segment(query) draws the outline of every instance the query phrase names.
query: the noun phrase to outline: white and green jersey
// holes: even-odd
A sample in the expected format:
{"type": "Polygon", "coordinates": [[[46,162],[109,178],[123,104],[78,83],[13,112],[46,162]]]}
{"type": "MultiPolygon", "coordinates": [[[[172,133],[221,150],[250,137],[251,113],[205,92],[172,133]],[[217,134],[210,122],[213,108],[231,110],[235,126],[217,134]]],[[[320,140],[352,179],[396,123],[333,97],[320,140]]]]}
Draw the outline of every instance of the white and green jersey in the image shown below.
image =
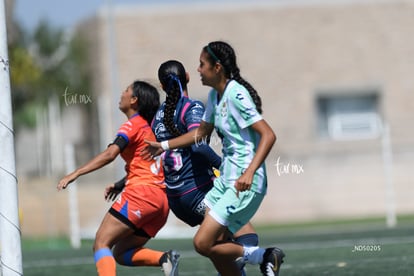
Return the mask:
{"type": "MultiPolygon", "coordinates": [[[[247,89],[234,80],[231,80],[226,87],[222,98],[218,102],[218,92],[214,89],[210,91],[203,120],[207,122],[215,125],[216,131],[222,140],[223,148],[223,161],[220,170],[220,179],[227,185],[234,185],[236,180],[238,179],[249,165],[256,152],[260,137],[254,130],[248,127],[262,119],[262,117],[258,112],[254,103],[247,89]]],[[[255,173],[252,185],[251,190],[258,193],[265,194],[267,187],[267,179],[265,166],[264,162],[259,169],[255,173]]]]}

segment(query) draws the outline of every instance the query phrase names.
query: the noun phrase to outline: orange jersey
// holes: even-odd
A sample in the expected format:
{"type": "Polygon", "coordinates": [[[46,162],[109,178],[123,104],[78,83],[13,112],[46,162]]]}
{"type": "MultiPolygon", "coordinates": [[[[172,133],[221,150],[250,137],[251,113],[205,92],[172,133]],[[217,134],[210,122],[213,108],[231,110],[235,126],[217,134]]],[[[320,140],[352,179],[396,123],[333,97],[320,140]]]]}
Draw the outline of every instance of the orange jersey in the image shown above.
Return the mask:
{"type": "Polygon", "coordinates": [[[138,184],[143,185],[160,185],[164,186],[164,174],[160,158],[158,156],[156,159],[149,161],[143,159],[140,155],[141,152],[147,145],[144,140],[152,141],[156,141],[155,137],[150,127],[144,118],[136,114],[123,124],[118,131],[117,135],[125,138],[128,142],[127,146],[121,153],[122,158],[124,159],[126,163],[125,167],[127,174],[127,178],[126,185],[134,185],[138,184]]]}

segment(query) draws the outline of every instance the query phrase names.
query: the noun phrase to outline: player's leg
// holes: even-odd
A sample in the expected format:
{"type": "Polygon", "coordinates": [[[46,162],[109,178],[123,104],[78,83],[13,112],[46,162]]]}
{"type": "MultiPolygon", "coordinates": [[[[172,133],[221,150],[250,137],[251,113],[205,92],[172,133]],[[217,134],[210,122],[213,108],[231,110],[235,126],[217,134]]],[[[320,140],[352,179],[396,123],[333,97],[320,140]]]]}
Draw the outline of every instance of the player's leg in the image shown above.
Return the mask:
{"type": "Polygon", "coordinates": [[[115,258],[119,264],[129,266],[160,266],[166,275],[177,275],[178,271],[177,268],[179,256],[177,252],[173,250],[170,250],[166,252],[159,251],[143,247],[149,239],[148,237],[139,236],[134,234],[128,237],[126,237],[116,244],[113,251],[115,258]]]}
{"type": "Polygon", "coordinates": [[[228,239],[228,233],[226,216],[228,215],[226,206],[222,206],[218,207],[219,210],[214,209],[214,213],[219,213],[219,215],[212,216],[212,207],[216,208],[217,203],[226,201],[225,194],[228,189],[220,180],[220,178],[216,178],[213,186],[209,192],[205,195],[204,201],[206,205],[206,214],[203,221],[194,238],[194,244],[196,251],[202,255],[209,257],[215,266],[220,275],[240,275],[241,273],[234,260],[242,253],[242,247],[239,245],[233,244],[233,242],[228,239]],[[236,253],[231,251],[233,249],[240,249],[241,251],[236,253]],[[229,250],[228,252],[226,246],[236,246],[229,250]],[[224,216],[224,219],[219,218],[224,216]]]}
{"type": "MultiPolygon", "coordinates": [[[[250,220],[258,209],[263,199],[263,195],[251,191],[247,191],[237,194],[233,187],[229,187],[215,202],[215,188],[212,189],[212,192],[206,195],[206,202],[208,206],[212,206],[211,210],[209,213],[216,221],[223,225],[227,225],[230,232],[235,233],[239,232],[250,220]]],[[[284,256],[283,252],[279,249],[275,248],[271,248],[267,249],[256,246],[243,246],[241,255],[236,256],[235,260],[242,256],[242,262],[253,264],[261,264],[261,270],[264,275],[271,275],[275,275],[279,268],[284,256]],[[269,271],[268,267],[272,267],[271,272],[272,274],[265,272],[269,271]]],[[[250,228],[246,226],[245,230],[250,228]]]]}
{"type": "MultiPolygon", "coordinates": [[[[234,234],[233,234],[229,231],[227,231],[226,237],[223,239],[230,240],[242,245],[244,247],[254,247],[258,246],[259,241],[258,236],[255,230],[250,222],[245,225],[238,231],[234,234]]],[[[244,262],[242,257],[239,257],[236,261],[237,267],[241,270],[241,274],[242,276],[246,276],[246,272],[244,268],[246,263],[244,262]]]]}
{"type": "Polygon", "coordinates": [[[160,264],[158,262],[164,252],[157,251],[147,250],[144,246],[150,238],[136,235],[132,234],[133,235],[126,236],[117,243],[115,245],[113,249],[113,254],[117,263],[122,265],[129,266],[157,266],[160,264]]]}
{"type": "Polygon", "coordinates": [[[234,236],[234,240],[239,243],[243,245],[244,252],[243,257],[237,259],[236,262],[240,267],[244,267],[244,263],[248,262],[251,264],[260,264],[260,270],[263,275],[269,275],[273,276],[278,274],[280,266],[283,262],[283,259],[285,255],[281,249],[275,247],[267,248],[260,248],[258,245],[258,237],[252,225],[248,223],[239,230],[234,236]]]}
{"type": "Polygon", "coordinates": [[[244,225],[241,229],[234,233],[233,237],[234,241],[239,243],[245,246],[258,246],[259,242],[259,239],[257,234],[253,226],[249,221],[248,223],[244,225]]]}
{"type": "Polygon", "coordinates": [[[127,195],[124,195],[119,205],[115,202],[112,210],[119,219],[122,220],[134,230],[132,235],[126,236],[116,244],[114,251],[117,261],[121,264],[131,266],[161,266],[164,271],[165,275],[177,275],[179,255],[176,251],[170,250],[166,252],[154,250],[149,248],[144,248],[145,243],[151,238],[155,237],[159,230],[165,225],[169,213],[168,202],[164,190],[157,187],[146,185],[138,185],[127,190],[127,195]],[[125,198],[128,199],[128,204],[122,203],[125,198]],[[114,211],[119,208],[120,212],[114,211]]]}
{"type": "Polygon", "coordinates": [[[202,223],[193,240],[196,251],[200,254],[209,258],[213,263],[217,270],[222,276],[231,275],[241,275],[241,272],[234,261],[238,257],[242,255],[243,251],[243,247],[230,241],[217,242],[224,234],[226,227],[220,224],[210,216],[206,215],[202,223]]]}
{"type": "Polygon", "coordinates": [[[125,224],[120,221],[108,212],[104,217],[104,218],[96,234],[95,240],[93,248],[94,254],[94,258],[97,270],[99,276],[105,276],[116,275],[116,264],[111,249],[114,244],[120,239],[125,236],[129,235],[134,232],[125,224]]]}

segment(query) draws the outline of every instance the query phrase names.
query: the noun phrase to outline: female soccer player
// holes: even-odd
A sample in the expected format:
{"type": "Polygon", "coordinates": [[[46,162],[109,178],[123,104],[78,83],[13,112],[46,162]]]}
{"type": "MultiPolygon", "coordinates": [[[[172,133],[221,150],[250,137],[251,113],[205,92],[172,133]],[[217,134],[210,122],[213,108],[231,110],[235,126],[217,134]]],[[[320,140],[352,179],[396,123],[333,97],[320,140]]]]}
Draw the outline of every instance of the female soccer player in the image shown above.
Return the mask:
{"type": "MultiPolygon", "coordinates": [[[[104,218],[96,234],[93,250],[98,275],[103,276],[116,275],[116,267],[115,260],[120,264],[130,266],[161,266],[165,275],[178,275],[178,262],[179,256],[177,252],[173,250],[166,252],[157,251],[144,247],[148,240],[156,235],[166,222],[169,211],[168,203],[166,195],[163,170],[160,163],[160,158],[145,161],[140,154],[142,150],[146,145],[143,140],[156,141],[149,125],[160,104],[158,90],[147,82],[135,81],[122,92],[118,108],[127,116],[128,121],[121,126],[114,141],[102,152],[88,162],[60,180],[57,186],[58,190],[64,189],[80,176],[96,170],[110,163],[120,154],[126,163],[125,187],[117,200],[113,204],[104,218]]],[[[105,198],[109,197],[117,187],[112,185],[106,188],[105,198]]]]}
{"type": "Polygon", "coordinates": [[[267,181],[266,170],[264,162],[276,139],[274,132],[261,115],[261,101],[255,89],[241,77],[233,48],[225,42],[217,41],[210,43],[202,49],[198,71],[203,85],[212,87],[208,97],[207,107],[199,127],[176,138],[160,142],[148,142],[152,155],[157,155],[164,151],[186,147],[209,138],[214,128],[223,142],[223,162],[220,168],[220,177],[215,179],[214,186],[206,195],[205,202],[208,207],[207,214],[194,238],[194,244],[197,252],[205,256],[209,257],[221,275],[240,275],[240,271],[234,261],[242,256],[244,262],[259,264],[263,275],[278,275],[280,266],[283,261],[284,253],[278,248],[270,248],[248,247],[232,242],[217,242],[218,238],[228,229],[235,234],[242,226],[248,223],[258,209],[264,197],[267,187],[267,181]]]}
{"type": "MultiPolygon", "coordinates": [[[[206,194],[213,186],[214,177],[212,168],[219,168],[221,164],[221,158],[211,149],[206,140],[188,147],[165,151],[162,155],[165,177],[167,185],[167,194],[170,208],[176,216],[191,226],[199,225],[204,218],[206,206],[203,200],[206,194]]],[[[189,82],[189,75],[180,61],[170,60],[161,64],[158,71],[158,77],[162,87],[167,95],[166,100],[160,107],[151,126],[158,141],[163,141],[177,137],[198,127],[200,123],[205,110],[202,102],[190,99],[188,95],[187,83],[189,82]]],[[[252,225],[248,223],[236,233],[229,233],[235,242],[248,246],[258,246],[258,237],[252,225]]]]}
{"type": "MultiPolygon", "coordinates": [[[[163,162],[164,173],[167,186],[167,195],[170,208],[178,218],[191,226],[200,225],[203,219],[206,207],[203,201],[205,194],[212,188],[214,179],[213,168],[219,168],[221,164],[221,157],[214,152],[204,140],[197,144],[198,145],[166,151],[161,155],[163,162]]],[[[152,123],[152,129],[156,137],[157,141],[164,141],[181,135],[199,126],[204,110],[204,106],[202,102],[190,99],[187,90],[187,84],[189,77],[184,67],[180,62],[174,60],[170,60],[160,65],[158,72],[158,76],[162,87],[166,94],[166,101],[162,103],[156,114],[152,123]]]]}

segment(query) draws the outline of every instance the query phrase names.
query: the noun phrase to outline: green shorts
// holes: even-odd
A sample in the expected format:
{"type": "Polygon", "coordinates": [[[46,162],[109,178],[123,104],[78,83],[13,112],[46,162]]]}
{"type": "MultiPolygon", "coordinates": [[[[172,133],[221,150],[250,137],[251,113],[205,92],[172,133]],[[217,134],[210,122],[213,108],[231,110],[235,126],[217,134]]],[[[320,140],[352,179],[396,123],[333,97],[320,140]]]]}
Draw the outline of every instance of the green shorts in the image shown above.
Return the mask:
{"type": "Polygon", "coordinates": [[[213,188],[207,193],[204,200],[206,204],[210,209],[209,215],[210,215],[220,224],[227,227],[232,233],[236,233],[239,229],[250,221],[258,209],[265,195],[250,191],[239,192],[238,198],[237,195],[237,191],[233,185],[227,186],[222,183],[220,177],[215,179],[213,188]]]}

